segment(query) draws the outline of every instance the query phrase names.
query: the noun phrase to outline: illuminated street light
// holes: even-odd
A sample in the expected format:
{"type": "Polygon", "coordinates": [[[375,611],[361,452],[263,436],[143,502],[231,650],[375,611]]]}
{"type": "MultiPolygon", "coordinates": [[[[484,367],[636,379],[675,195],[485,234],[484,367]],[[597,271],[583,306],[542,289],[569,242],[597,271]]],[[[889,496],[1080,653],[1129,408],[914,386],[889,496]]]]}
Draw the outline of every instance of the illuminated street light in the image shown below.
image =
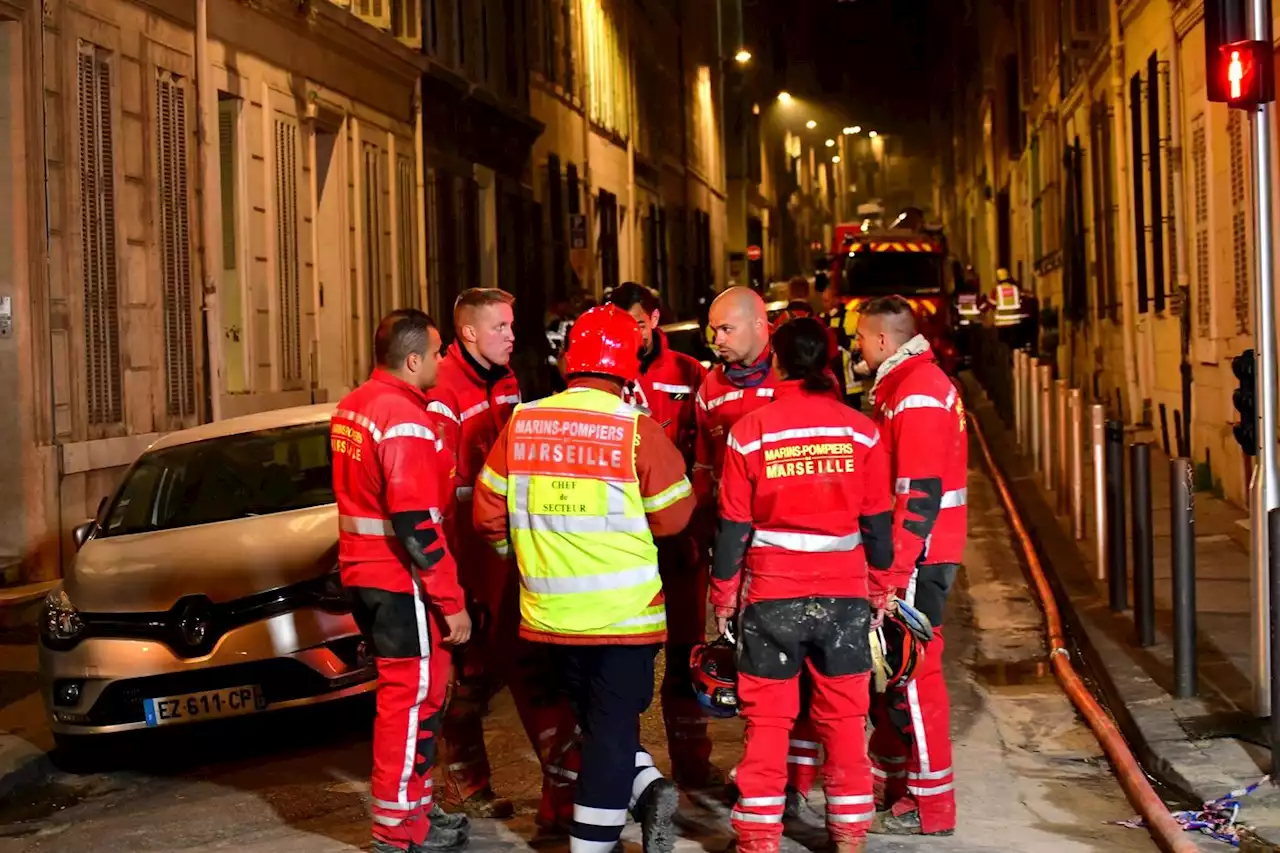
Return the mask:
{"type": "Polygon", "coordinates": [[[778,102],[784,104],[788,104],[792,102],[792,97],[790,93],[784,90],[779,93],[777,97],[778,102]]]}
{"type": "Polygon", "coordinates": [[[831,148],[835,146],[835,140],[830,138],[825,141],[825,147],[831,148]]]}
{"type": "Polygon", "coordinates": [[[836,155],[832,157],[832,161],[830,161],[834,164],[837,164],[841,162],[841,157],[838,155],[836,155]]]}
{"type": "Polygon", "coordinates": [[[855,125],[852,129],[852,134],[859,134],[862,130],[861,126],[857,126],[855,125]]]}
{"type": "Polygon", "coordinates": [[[744,48],[738,50],[734,57],[735,61],[741,64],[747,64],[752,58],[752,53],[748,50],[744,48]]]}
{"type": "Polygon", "coordinates": [[[855,128],[851,126],[845,126],[842,131],[843,135],[852,135],[857,132],[855,128]]]}
{"type": "Polygon", "coordinates": [[[878,134],[877,132],[873,130],[868,133],[869,138],[873,138],[871,139],[877,138],[878,134]]]}
{"type": "Polygon", "coordinates": [[[806,127],[811,130],[816,128],[817,124],[816,121],[811,119],[806,122],[806,127]]]}

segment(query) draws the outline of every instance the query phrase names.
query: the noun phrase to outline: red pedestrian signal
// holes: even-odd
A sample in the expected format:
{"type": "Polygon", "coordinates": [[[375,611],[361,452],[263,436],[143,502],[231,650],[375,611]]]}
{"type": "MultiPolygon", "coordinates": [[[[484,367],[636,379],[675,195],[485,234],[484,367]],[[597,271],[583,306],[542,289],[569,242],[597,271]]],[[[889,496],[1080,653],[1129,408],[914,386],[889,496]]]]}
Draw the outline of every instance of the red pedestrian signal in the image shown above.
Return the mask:
{"type": "Polygon", "coordinates": [[[1217,72],[1222,83],[1228,105],[1236,108],[1249,109],[1274,100],[1274,74],[1270,46],[1263,41],[1239,41],[1220,46],[1217,72]]]}

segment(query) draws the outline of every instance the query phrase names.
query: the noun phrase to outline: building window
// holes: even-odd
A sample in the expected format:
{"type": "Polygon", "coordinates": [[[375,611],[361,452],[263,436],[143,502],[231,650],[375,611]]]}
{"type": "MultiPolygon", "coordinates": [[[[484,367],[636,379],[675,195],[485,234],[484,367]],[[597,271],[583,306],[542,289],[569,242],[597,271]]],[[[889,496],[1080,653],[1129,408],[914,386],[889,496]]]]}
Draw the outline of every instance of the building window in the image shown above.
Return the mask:
{"type": "Polygon", "coordinates": [[[277,247],[276,268],[280,353],[280,377],[285,385],[295,385],[302,380],[302,366],[300,284],[298,236],[298,127],[291,118],[278,115],[275,120],[275,194],[277,247]]]}
{"type": "Polygon", "coordinates": [[[1115,234],[1116,208],[1113,172],[1113,155],[1112,118],[1106,103],[1099,100],[1092,108],[1092,143],[1094,155],[1092,161],[1094,266],[1096,279],[1096,313],[1099,318],[1109,317],[1113,320],[1117,318],[1115,260],[1115,234]]]}
{"type": "Polygon", "coordinates": [[[421,4],[424,0],[384,0],[390,4],[391,22],[391,32],[398,40],[410,47],[417,49],[422,48],[422,37],[421,4]]]}
{"type": "Polygon", "coordinates": [[[243,282],[240,275],[239,190],[239,124],[242,101],[221,91],[218,106],[219,130],[219,156],[222,234],[222,267],[219,294],[222,328],[223,366],[227,393],[240,393],[247,390],[246,353],[243,282]]]}
{"type": "Polygon", "coordinates": [[[465,69],[467,65],[467,28],[465,18],[466,14],[464,10],[467,6],[464,0],[455,0],[454,7],[455,34],[457,63],[458,68],[465,69]]]}
{"type": "Polygon", "coordinates": [[[164,311],[165,369],[167,393],[167,414],[184,419],[196,414],[195,352],[190,252],[186,107],[184,81],[168,72],[159,71],[156,82],[156,110],[154,127],[156,132],[158,218],[164,311]]]}
{"type": "Polygon", "coordinates": [[[381,30],[387,31],[391,29],[392,23],[392,13],[391,6],[392,0],[353,0],[351,8],[356,16],[367,23],[381,30]]]}
{"type": "Polygon", "coordinates": [[[618,239],[619,220],[617,198],[613,193],[601,189],[598,198],[597,212],[599,224],[599,238],[598,247],[600,263],[602,291],[607,295],[620,284],[620,265],[618,239]]]}
{"type": "Polygon", "coordinates": [[[123,421],[122,371],[119,332],[119,288],[116,251],[114,188],[114,154],[111,101],[112,67],[108,53],[90,44],[81,43],[78,58],[79,171],[82,243],[86,405],[89,425],[119,424],[123,421]]]}
{"type": "Polygon", "coordinates": [[[366,293],[366,325],[371,329],[394,308],[387,286],[387,272],[382,253],[383,235],[388,226],[383,205],[385,192],[384,179],[385,155],[376,145],[365,144],[363,148],[363,174],[360,216],[362,225],[364,273],[366,293]]]}
{"type": "Polygon", "coordinates": [[[488,12],[488,3],[480,7],[480,39],[482,72],[481,77],[483,82],[490,83],[490,58],[488,12]]]}
{"type": "Polygon", "coordinates": [[[422,303],[417,272],[417,209],[415,187],[415,170],[413,158],[399,155],[396,162],[397,242],[397,262],[399,277],[399,307],[422,308],[422,303]]]}

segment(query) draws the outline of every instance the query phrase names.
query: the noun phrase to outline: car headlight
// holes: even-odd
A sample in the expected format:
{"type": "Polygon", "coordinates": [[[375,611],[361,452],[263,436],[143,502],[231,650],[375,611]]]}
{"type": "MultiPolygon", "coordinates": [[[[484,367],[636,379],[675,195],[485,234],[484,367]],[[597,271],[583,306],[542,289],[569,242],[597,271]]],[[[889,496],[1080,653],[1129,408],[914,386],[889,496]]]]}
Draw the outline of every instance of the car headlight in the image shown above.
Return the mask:
{"type": "Polygon", "coordinates": [[[42,633],[45,638],[59,644],[72,643],[81,636],[85,628],[84,621],[64,590],[59,587],[51,591],[45,598],[43,616],[41,624],[42,633]]]}

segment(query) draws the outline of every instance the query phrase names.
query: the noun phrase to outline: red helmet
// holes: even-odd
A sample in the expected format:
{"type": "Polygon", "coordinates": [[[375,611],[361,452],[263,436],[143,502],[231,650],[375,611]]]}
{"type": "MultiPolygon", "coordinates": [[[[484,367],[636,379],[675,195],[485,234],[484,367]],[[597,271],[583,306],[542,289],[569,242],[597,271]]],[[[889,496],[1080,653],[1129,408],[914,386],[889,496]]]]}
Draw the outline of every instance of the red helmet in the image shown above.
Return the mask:
{"type": "Polygon", "coordinates": [[[724,637],[714,642],[694,645],[690,657],[690,671],[697,700],[700,706],[709,714],[716,717],[726,718],[735,716],[739,709],[736,687],[737,670],[736,665],[736,647],[724,637]]]}
{"type": "Polygon", "coordinates": [[[926,653],[926,644],[901,615],[896,612],[885,613],[882,625],[869,633],[872,652],[874,685],[876,692],[883,692],[888,688],[901,688],[908,684],[923,661],[926,653]]]}
{"type": "Polygon", "coordinates": [[[642,336],[634,318],[627,312],[611,303],[587,311],[575,321],[569,334],[568,345],[564,358],[566,374],[591,373],[608,375],[625,382],[634,381],[640,374],[639,352],[642,344],[642,336]]]}

